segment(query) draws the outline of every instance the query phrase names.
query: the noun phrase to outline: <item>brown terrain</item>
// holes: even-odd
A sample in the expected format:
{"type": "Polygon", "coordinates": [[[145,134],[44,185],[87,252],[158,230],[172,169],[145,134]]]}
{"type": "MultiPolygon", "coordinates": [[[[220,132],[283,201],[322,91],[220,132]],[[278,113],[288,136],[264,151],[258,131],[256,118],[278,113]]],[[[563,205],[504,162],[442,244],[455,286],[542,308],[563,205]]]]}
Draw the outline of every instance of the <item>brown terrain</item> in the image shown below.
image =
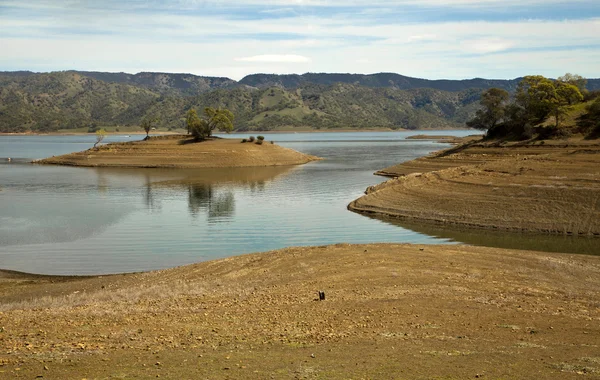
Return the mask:
{"type": "Polygon", "coordinates": [[[366,195],[352,202],[348,208],[354,211],[394,217],[403,220],[502,230],[526,231],[542,233],[596,236],[600,235],[600,141],[573,139],[566,140],[553,140],[522,143],[507,143],[472,141],[438,153],[381,170],[376,174],[397,177],[367,190],[366,195]]]}
{"type": "Polygon", "coordinates": [[[0,378],[94,379],[163,377],[172,379],[229,378],[278,379],[468,379],[565,379],[600,378],[600,257],[546,253],[453,245],[438,246],[398,244],[340,245],[290,248],[276,251],[240,256],[155,272],[91,277],[48,277],[0,271],[0,378]],[[318,290],[325,292],[325,300],[317,301],[318,290]]]}
{"type": "Polygon", "coordinates": [[[152,137],[148,140],[142,141],[106,144],[81,152],[58,156],[36,161],[36,163],[94,167],[107,167],[180,168],[211,168],[234,167],[279,166],[304,164],[319,159],[266,141],[261,145],[249,142],[241,144],[241,139],[215,139],[199,142],[195,142],[185,136],[176,135],[173,136],[152,137]]]}

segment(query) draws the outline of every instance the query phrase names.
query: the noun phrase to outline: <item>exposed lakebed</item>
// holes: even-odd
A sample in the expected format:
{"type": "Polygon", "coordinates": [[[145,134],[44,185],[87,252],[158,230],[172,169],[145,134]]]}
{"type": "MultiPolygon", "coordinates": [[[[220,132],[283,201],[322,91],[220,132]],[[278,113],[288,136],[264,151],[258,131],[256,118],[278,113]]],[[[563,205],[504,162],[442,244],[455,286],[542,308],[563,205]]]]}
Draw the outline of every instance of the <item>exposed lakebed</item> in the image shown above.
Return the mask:
{"type": "MultiPolygon", "coordinates": [[[[140,271],[170,267],[239,254],[275,249],[289,246],[379,242],[436,243],[453,242],[452,237],[439,238],[346,211],[347,204],[361,195],[367,187],[386,180],[372,174],[378,170],[449,146],[431,141],[404,140],[413,132],[360,132],[356,133],[265,134],[266,140],[274,140],[280,145],[326,159],[300,166],[233,169],[145,169],[87,168],[29,165],[26,161],[87,149],[93,144],[94,136],[0,136],[0,157],[11,157],[14,161],[0,164],[0,268],[47,274],[92,274],[140,271]]],[[[108,141],[132,141],[143,136],[110,136],[108,141]]],[[[473,131],[452,131],[452,135],[465,136],[473,131]]],[[[585,244],[582,253],[587,253],[585,244]]]]}

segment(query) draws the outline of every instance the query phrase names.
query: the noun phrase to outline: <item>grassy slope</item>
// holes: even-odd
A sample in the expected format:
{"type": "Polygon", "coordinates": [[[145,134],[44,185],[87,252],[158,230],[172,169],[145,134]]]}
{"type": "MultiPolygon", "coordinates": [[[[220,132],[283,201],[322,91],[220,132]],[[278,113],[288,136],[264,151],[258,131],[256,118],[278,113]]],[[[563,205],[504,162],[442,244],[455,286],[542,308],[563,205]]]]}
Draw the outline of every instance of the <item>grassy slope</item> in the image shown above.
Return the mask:
{"type": "Polygon", "coordinates": [[[287,127],[336,128],[369,128],[376,127],[417,129],[428,128],[461,127],[477,107],[478,91],[447,92],[429,89],[414,89],[405,91],[391,88],[371,88],[348,84],[318,85],[308,84],[298,89],[285,90],[277,87],[260,89],[241,87],[230,89],[218,89],[193,96],[185,96],[171,92],[161,93],[150,88],[121,83],[110,83],[86,77],[74,72],[47,73],[24,76],[0,76],[0,131],[9,132],[32,130],[39,131],[54,131],[60,129],[83,129],[93,126],[115,127],[138,126],[143,117],[155,115],[160,117],[160,127],[165,128],[184,128],[184,114],[191,106],[200,110],[207,106],[228,108],[236,115],[235,126],[239,130],[258,129],[266,130],[287,127]]]}

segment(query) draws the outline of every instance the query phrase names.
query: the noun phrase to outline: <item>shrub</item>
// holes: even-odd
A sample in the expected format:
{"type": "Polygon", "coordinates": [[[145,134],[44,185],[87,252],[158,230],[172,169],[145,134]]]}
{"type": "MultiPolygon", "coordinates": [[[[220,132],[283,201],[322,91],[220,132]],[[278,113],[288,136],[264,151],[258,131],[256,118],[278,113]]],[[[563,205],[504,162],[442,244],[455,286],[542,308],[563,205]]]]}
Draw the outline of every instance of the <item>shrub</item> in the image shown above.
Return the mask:
{"type": "Polygon", "coordinates": [[[256,144],[261,145],[263,144],[263,140],[256,140],[256,144]]]}
{"type": "Polygon", "coordinates": [[[245,143],[249,141],[246,139],[242,139],[241,143],[245,143]]]}
{"type": "Polygon", "coordinates": [[[250,136],[248,140],[250,142],[254,142],[255,141],[255,137],[254,136],[250,136]]]}
{"type": "Polygon", "coordinates": [[[258,137],[257,135],[257,139],[261,141],[263,141],[265,139],[264,136],[259,135],[258,137]]]}
{"type": "Polygon", "coordinates": [[[115,128],[115,132],[120,132],[120,130],[117,126],[117,128],[115,128]]]}
{"type": "Polygon", "coordinates": [[[270,141],[271,144],[274,144],[274,141],[270,141]]]}

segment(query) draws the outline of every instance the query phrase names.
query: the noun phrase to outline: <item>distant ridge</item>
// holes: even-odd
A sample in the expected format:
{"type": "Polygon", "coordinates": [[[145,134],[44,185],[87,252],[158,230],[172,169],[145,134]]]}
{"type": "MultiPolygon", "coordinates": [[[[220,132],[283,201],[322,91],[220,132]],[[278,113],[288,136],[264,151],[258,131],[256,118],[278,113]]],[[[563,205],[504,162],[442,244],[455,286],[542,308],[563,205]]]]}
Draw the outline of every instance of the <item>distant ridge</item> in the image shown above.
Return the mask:
{"type": "MultiPolygon", "coordinates": [[[[434,80],[405,76],[400,74],[386,72],[370,74],[330,73],[280,74],[259,73],[248,75],[238,81],[225,77],[202,76],[184,73],[141,72],[137,74],[106,72],[68,70],[72,72],[88,77],[106,82],[125,84],[143,87],[165,93],[178,93],[185,96],[196,95],[218,89],[225,89],[246,86],[258,88],[278,87],[288,89],[295,89],[309,84],[330,85],[337,83],[344,83],[373,88],[391,88],[403,90],[425,88],[454,92],[472,89],[486,89],[494,87],[505,89],[510,92],[514,92],[522,78],[508,79],[489,79],[483,78],[461,79],[440,79],[434,80]]],[[[42,74],[29,71],[0,71],[0,76],[20,77],[42,74]]],[[[600,79],[590,78],[587,86],[588,90],[600,90],[600,79]]]]}
{"type": "MultiPolygon", "coordinates": [[[[496,86],[514,92],[521,78],[502,80],[477,78],[465,80],[432,80],[409,77],[394,73],[360,74],[328,73],[308,73],[300,75],[254,74],[237,81],[228,78],[166,73],[143,72],[136,74],[81,71],[64,71],[48,73],[18,72],[0,72],[0,132],[53,131],[65,129],[92,131],[99,127],[138,126],[145,117],[160,118],[159,127],[181,130],[185,125],[185,114],[191,107],[200,110],[207,106],[229,108],[235,115],[235,130],[313,129],[356,128],[423,129],[464,128],[467,120],[471,119],[478,109],[481,90],[496,86]]],[[[588,90],[600,90],[600,79],[588,79],[588,90]]]]}
{"type": "Polygon", "coordinates": [[[474,88],[486,89],[493,87],[498,87],[513,92],[522,78],[506,80],[476,78],[464,80],[432,80],[409,77],[393,73],[360,74],[318,73],[308,73],[300,75],[255,74],[244,77],[239,83],[257,87],[267,87],[278,86],[289,89],[296,88],[310,83],[315,84],[328,85],[336,83],[346,83],[375,88],[390,88],[401,89],[430,88],[445,91],[450,91],[454,92],[474,88]]]}
{"type": "Polygon", "coordinates": [[[222,77],[217,77],[199,76],[191,74],[142,72],[136,74],[99,72],[81,71],[72,71],[74,72],[95,79],[107,82],[133,85],[155,90],[162,92],[176,92],[182,95],[195,95],[207,92],[217,88],[228,88],[237,86],[237,82],[231,79],[222,77]]]}

